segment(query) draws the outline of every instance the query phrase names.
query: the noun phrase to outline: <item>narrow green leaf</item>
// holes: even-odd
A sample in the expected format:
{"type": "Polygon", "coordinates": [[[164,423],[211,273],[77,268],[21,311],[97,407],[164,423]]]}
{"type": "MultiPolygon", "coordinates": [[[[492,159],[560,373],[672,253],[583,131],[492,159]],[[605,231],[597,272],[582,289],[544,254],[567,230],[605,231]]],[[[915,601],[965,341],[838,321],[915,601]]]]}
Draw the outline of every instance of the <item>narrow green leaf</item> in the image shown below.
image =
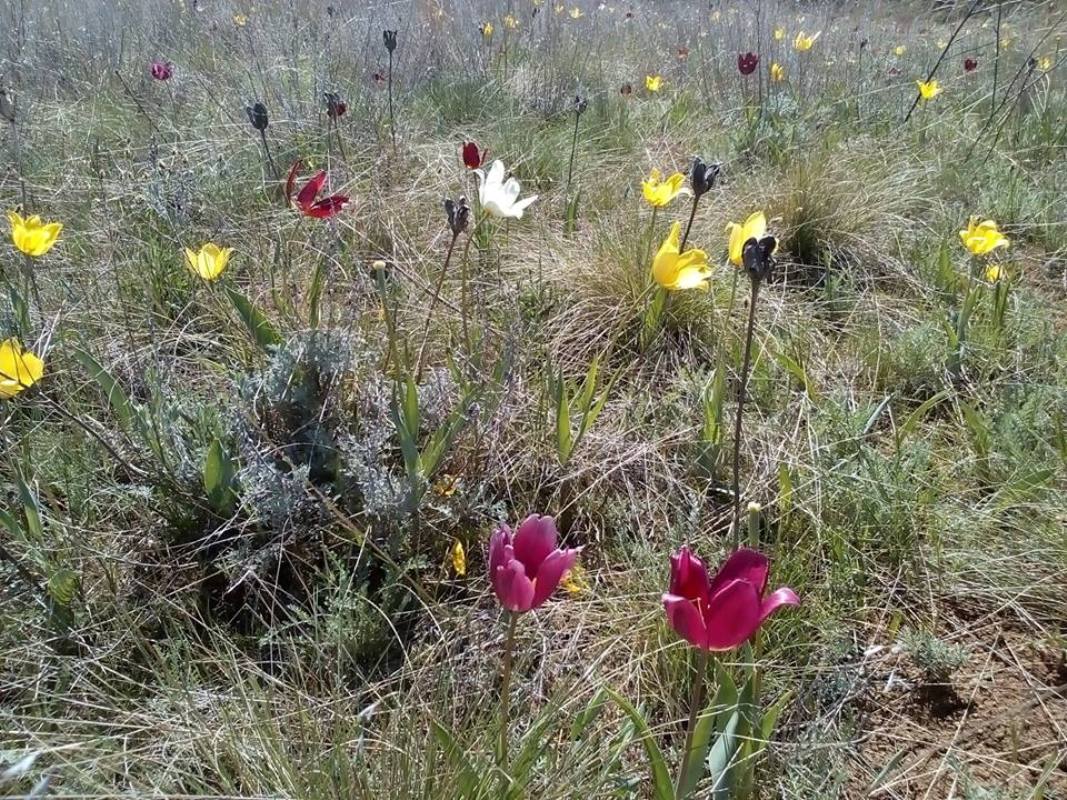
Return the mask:
{"type": "Polygon", "coordinates": [[[896,432],[897,446],[903,443],[905,437],[911,434],[918,426],[927,413],[950,395],[951,391],[946,389],[935,394],[923,402],[914,410],[908,416],[896,432]]]}
{"type": "Polygon", "coordinates": [[[459,771],[458,787],[464,797],[476,790],[478,783],[477,771],[450,731],[433,719],[431,726],[435,738],[444,751],[445,755],[459,771]]]}
{"type": "Polygon", "coordinates": [[[677,800],[683,800],[692,794],[704,773],[707,758],[712,736],[715,731],[715,722],[716,716],[714,703],[698,720],[694,730],[691,746],[691,754],[685,773],[682,777],[677,796],[677,800]]]}
{"type": "Polygon", "coordinates": [[[70,606],[74,599],[79,582],[78,575],[70,569],[61,568],[55,571],[49,576],[46,587],[49,597],[56,603],[62,606],[70,606]]]}
{"type": "Polygon", "coordinates": [[[656,743],[647,722],[642,714],[625,698],[613,690],[606,689],[607,694],[630,719],[636,731],[639,740],[644,747],[652,772],[652,786],[655,800],[674,800],[674,793],[669,772],[662,752],[656,743]]]}
{"type": "Polygon", "coordinates": [[[88,352],[76,347],[72,352],[74,359],[85,368],[94,382],[98,385],[105,395],[112,410],[118,419],[128,430],[134,427],[139,418],[134,407],[127,394],[114,376],[105,368],[88,352]]]}
{"type": "Polygon", "coordinates": [[[320,319],[320,307],[321,299],[325,283],[325,259],[320,258],[313,273],[312,280],[308,292],[308,313],[309,327],[314,328],[318,327],[320,319]]]}
{"type": "Polygon", "coordinates": [[[43,541],[43,528],[38,501],[25,478],[20,467],[16,472],[16,482],[25,519],[27,532],[39,541],[43,541]]]}
{"type": "Polygon", "coordinates": [[[252,304],[248,298],[232,287],[225,287],[228,297],[260,348],[266,350],[270,347],[279,345],[283,342],[283,338],[262,311],[252,304]]]}
{"type": "Polygon", "coordinates": [[[722,731],[712,746],[708,755],[706,765],[713,781],[711,797],[715,800],[728,800],[733,780],[732,772],[738,747],[739,739],[737,732],[741,716],[738,710],[734,710],[726,720],[722,731]]]}

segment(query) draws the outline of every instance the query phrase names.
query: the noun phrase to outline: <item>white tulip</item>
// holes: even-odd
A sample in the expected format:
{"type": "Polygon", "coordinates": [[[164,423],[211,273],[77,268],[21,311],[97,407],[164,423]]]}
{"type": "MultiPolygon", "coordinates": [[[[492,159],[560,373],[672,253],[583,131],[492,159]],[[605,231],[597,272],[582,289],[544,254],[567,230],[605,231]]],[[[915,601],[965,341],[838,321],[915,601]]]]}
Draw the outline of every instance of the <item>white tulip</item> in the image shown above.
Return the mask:
{"type": "Polygon", "coordinates": [[[479,198],[481,206],[491,215],[497,217],[521,219],[523,215],[524,209],[537,199],[537,194],[519,201],[518,197],[520,192],[520,184],[513,176],[504,181],[505,167],[499,159],[492,162],[487,175],[482,169],[473,170],[477,175],[479,183],[479,198]]]}

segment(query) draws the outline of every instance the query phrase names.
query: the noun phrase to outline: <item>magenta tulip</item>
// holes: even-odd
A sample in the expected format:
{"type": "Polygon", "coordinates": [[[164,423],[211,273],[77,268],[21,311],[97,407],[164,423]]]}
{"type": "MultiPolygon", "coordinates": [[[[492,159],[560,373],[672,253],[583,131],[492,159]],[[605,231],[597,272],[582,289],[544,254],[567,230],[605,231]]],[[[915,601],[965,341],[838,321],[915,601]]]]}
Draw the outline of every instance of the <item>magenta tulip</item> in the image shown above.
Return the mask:
{"type": "Polygon", "coordinates": [[[527,612],[542,605],[556,588],[566,573],[574,566],[579,550],[557,548],[558,534],[553,517],[532,514],[523,521],[514,535],[508,525],[501,525],[492,536],[489,549],[489,565],[490,579],[496,596],[503,607],[513,612],[527,612]]]}
{"type": "Polygon", "coordinates": [[[710,651],[724,651],[734,649],[752,637],[766,619],[782,605],[799,605],[799,598],[791,588],[780,588],[764,598],[769,572],[769,559],[753,549],[742,548],[734,552],[710,582],[705,563],[683,546],[671,559],[671,576],[669,592],[663,595],[663,602],[670,626],[693,646],[710,651]]]}
{"type": "Polygon", "coordinates": [[[150,71],[153,78],[160,81],[165,81],[171,78],[173,71],[173,65],[169,62],[161,60],[154,60],[150,66],[150,71]]]}

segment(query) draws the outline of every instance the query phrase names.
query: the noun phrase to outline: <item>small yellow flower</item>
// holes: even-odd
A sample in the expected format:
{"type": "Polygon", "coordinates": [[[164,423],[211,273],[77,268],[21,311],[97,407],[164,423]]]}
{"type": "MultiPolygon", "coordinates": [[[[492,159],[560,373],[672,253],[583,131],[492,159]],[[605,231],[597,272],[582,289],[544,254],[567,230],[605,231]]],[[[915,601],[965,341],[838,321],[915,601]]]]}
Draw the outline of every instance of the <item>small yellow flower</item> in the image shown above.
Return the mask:
{"type": "Polygon", "coordinates": [[[997,283],[1004,275],[1002,268],[997,264],[989,264],[985,270],[985,277],[988,283],[997,283]]]}
{"type": "Polygon", "coordinates": [[[720,20],[721,16],[721,12],[717,10],[712,13],[710,18],[712,22],[716,22],[720,20]]]}
{"type": "Polygon", "coordinates": [[[898,46],[894,48],[894,54],[898,57],[903,56],[906,52],[906,46],[902,45],[898,45],[898,46]]]}
{"type": "Polygon", "coordinates": [[[989,220],[979,221],[978,217],[972,216],[969,221],[967,229],[959,231],[959,235],[963,244],[970,253],[975,256],[983,256],[998,248],[1009,246],[1010,240],[1000,232],[995,221],[989,220]]]}
{"type": "Polygon", "coordinates": [[[479,27],[479,29],[484,39],[489,40],[492,36],[494,31],[494,27],[490,20],[482,23],[479,27]]]}
{"type": "Polygon", "coordinates": [[[562,14],[565,9],[564,4],[558,3],[554,6],[554,10],[557,15],[562,14]]]}
{"type": "Polygon", "coordinates": [[[752,238],[760,239],[767,234],[767,221],[764,213],[760,211],[750,215],[743,224],[729,223],[726,229],[729,235],[728,244],[728,250],[729,260],[737,267],[743,266],[742,253],[745,242],[752,238]]]}
{"type": "Polygon", "coordinates": [[[779,82],[785,79],[785,70],[779,63],[773,62],[770,67],[770,76],[773,81],[779,82]]]}
{"type": "Polygon", "coordinates": [[[658,75],[653,76],[646,76],[645,83],[646,89],[650,92],[659,92],[663,85],[663,78],[658,75]]]}
{"type": "Polygon", "coordinates": [[[780,41],[784,40],[786,36],[786,29],[783,27],[778,27],[774,29],[773,35],[775,40],[780,41]]]}
{"type": "Polygon", "coordinates": [[[938,49],[942,50],[946,49],[948,45],[947,41],[943,40],[938,40],[936,44],[938,49]]]}
{"type": "Polygon", "coordinates": [[[812,36],[808,36],[801,30],[794,39],[794,49],[800,52],[805,52],[810,50],[821,34],[821,30],[812,36]]]}
{"type": "Polygon", "coordinates": [[[54,246],[63,227],[59,222],[43,223],[38,214],[26,219],[13,210],[6,213],[11,227],[11,238],[14,245],[20,252],[32,257],[38,257],[44,255],[54,246]]]}
{"type": "Polygon", "coordinates": [[[457,476],[445,473],[434,485],[433,488],[434,493],[445,498],[451,497],[455,492],[458,487],[459,480],[457,476]]]}
{"type": "Polygon", "coordinates": [[[248,19],[246,15],[239,13],[233,15],[233,22],[235,26],[240,28],[246,26],[248,19]]]}
{"type": "Polygon", "coordinates": [[[213,243],[207,243],[201,247],[199,251],[194,251],[188,247],[184,250],[189,269],[203,279],[210,282],[217,280],[225,269],[233,250],[232,248],[221,248],[213,243]]]}
{"type": "Polygon", "coordinates": [[[584,16],[584,14],[580,8],[576,7],[571,7],[569,14],[571,18],[577,20],[584,16]]]}
{"type": "Polygon", "coordinates": [[[692,249],[680,254],[680,222],[674,222],[668,235],[657,252],[652,265],[652,275],[657,284],[668,291],[674,291],[698,288],[707,289],[711,271],[704,250],[692,249]]]}
{"type": "Polygon", "coordinates": [[[30,351],[24,350],[17,339],[10,338],[0,343],[0,399],[11,399],[23,390],[32,386],[42,378],[44,366],[43,361],[30,351]]]}
{"type": "Polygon", "coordinates": [[[924,101],[929,101],[938,95],[942,90],[942,88],[937,80],[924,81],[916,80],[916,84],[918,88],[920,95],[924,101]]]}
{"type": "Polygon", "coordinates": [[[585,571],[581,565],[576,563],[563,577],[560,584],[566,592],[572,596],[586,594],[589,590],[589,586],[585,571]]]}
{"type": "Polygon", "coordinates": [[[689,191],[684,187],[685,175],[678,171],[663,181],[660,171],[654,168],[647,179],[642,182],[642,190],[645,200],[652,206],[658,208],[666,206],[680,194],[689,191]]]}
{"type": "Polygon", "coordinates": [[[453,569],[457,575],[462,577],[466,575],[467,569],[467,561],[464,547],[461,541],[456,538],[450,550],[450,558],[453,569]]]}
{"type": "Polygon", "coordinates": [[[1038,66],[1043,72],[1047,72],[1051,70],[1053,65],[1053,61],[1051,57],[1046,55],[1041,57],[1038,61],[1038,66]]]}
{"type": "Polygon", "coordinates": [[[517,18],[510,14],[504,16],[502,21],[505,29],[510,30],[515,30],[519,27],[517,18]]]}

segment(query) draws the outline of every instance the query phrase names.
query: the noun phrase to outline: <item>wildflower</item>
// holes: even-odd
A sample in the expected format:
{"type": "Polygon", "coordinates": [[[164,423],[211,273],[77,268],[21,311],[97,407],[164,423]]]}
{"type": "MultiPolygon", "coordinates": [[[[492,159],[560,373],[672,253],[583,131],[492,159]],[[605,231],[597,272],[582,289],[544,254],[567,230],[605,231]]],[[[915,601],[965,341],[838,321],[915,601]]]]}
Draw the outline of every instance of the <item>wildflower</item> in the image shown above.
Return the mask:
{"type": "Polygon", "coordinates": [[[773,81],[780,82],[784,80],[785,76],[785,71],[783,66],[777,62],[773,62],[770,67],[770,76],[773,81]]]}
{"type": "Polygon", "coordinates": [[[255,130],[259,131],[263,131],[268,127],[269,121],[268,111],[265,105],[261,102],[257,101],[252,106],[246,106],[246,113],[250,123],[255,130]]]}
{"type": "Polygon", "coordinates": [[[746,242],[751,239],[759,239],[767,235],[767,221],[764,213],[760,211],[750,215],[741,226],[732,222],[726,227],[729,235],[728,244],[729,259],[734,265],[739,267],[744,266],[743,257],[743,249],[746,242]]]}
{"type": "Polygon", "coordinates": [[[793,42],[794,49],[800,52],[805,52],[810,50],[821,34],[821,31],[811,36],[807,36],[803,31],[799,31],[793,42]]]}
{"type": "Polygon", "coordinates": [[[958,232],[963,244],[970,253],[975,256],[983,256],[998,248],[1009,246],[1010,240],[1000,232],[995,221],[991,220],[979,221],[978,217],[972,215],[966,229],[958,232]]]}
{"type": "Polygon", "coordinates": [[[492,23],[488,21],[486,21],[479,26],[479,29],[482,35],[485,40],[490,40],[492,37],[494,31],[494,27],[492,23]]]}
{"type": "Polygon", "coordinates": [[[557,547],[558,534],[553,517],[533,514],[525,519],[514,534],[506,524],[502,524],[492,535],[489,548],[489,566],[490,580],[497,598],[503,607],[513,612],[523,613],[541,606],[558,586],[565,573],[573,568],[579,549],[561,549],[557,547]]]}
{"type": "Polygon", "coordinates": [[[324,98],[328,117],[335,120],[343,116],[347,110],[347,104],[337,92],[324,92],[324,98]]]}
{"type": "Polygon", "coordinates": [[[571,596],[575,596],[587,593],[589,590],[589,585],[584,568],[579,564],[576,563],[564,576],[560,584],[563,589],[571,596]]]}
{"type": "Polygon", "coordinates": [[[1047,55],[1039,58],[1037,64],[1040,69],[1044,72],[1048,72],[1052,69],[1053,63],[1052,57],[1047,55]]]}
{"type": "Polygon", "coordinates": [[[773,254],[777,249],[777,242],[776,237],[769,235],[747,239],[742,248],[742,263],[750,278],[754,281],[762,281],[769,278],[774,264],[773,254]]]}
{"type": "Polygon", "coordinates": [[[461,156],[464,163],[467,168],[472,170],[481,167],[486,161],[488,154],[488,150],[480,150],[477,144],[473,141],[465,140],[461,148],[461,156]]]}
{"type": "Polygon", "coordinates": [[[33,353],[24,349],[16,338],[10,338],[0,343],[0,399],[11,399],[25,389],[29,388],[39,381],[43,374],[44,362],[33,353]]]}
{"type": "Polygon", "coordinates": [[[694,196],[698,198],[714,187],[722,165],[716,162],[707,165],[698,155],[694,160],[689,172],[690,184],[694,196]]]}
{"type": "Polygon", "coordinates": [[[588,107],[588,99],[576,93],[574,103],[574,108],[576,115],[580,116],[588,107]]]}
{"type": "Polygon", "coordinates": [[[942,90],[942,88],[937,80],[924,81],[916,80],[916,84],[918,88],[920,95],[924,101],[929,101],[938,95],[942,90]]]}
{"type": "Polygon", "coordinates": [[[584,14],[580,8],[576,7],[571,7],[569,14],[571,18],[577,20],[584,16],[584,14]]]}
{"type": "MultiPolygon", "coordinates": [[[[452,496],[458,487],[459,480],[457,475],[445,473],[441,477],[433,486],[434,493],[441,497],[447,498],[452,496]]],[[[380,268],[385,269],[385,263],[376,261],[372,265],[372,269],[378,269],[378,264],[382,264],[380,268]]]]}
{"type": "Polygon", "coordinates": [[[247,23],[248,19],[246,15],[239,13],[233,15],[233,22],[236,27],[241,28],[245,27],[247,23]]]}
{"type": "Polygon", "coordinates": [[[397,30],[383,30],[383,44],[388,53],[392,54],[397,46],[397,30]]]}
{"type": "Polygon", "coordinates": [[[444,202],[444,207],[448,226],[454,236],[458,236],[462,232],[468,227],[470,212],[471,210],[465,197],[460,196],[457,202],[448,197],[444,202]]]}
{"type": "Polygon", "coordinates": [[[173,72],[173,65],[167,61],[158,59],[151,62],[150,67],[150,71],[153,78],[159,81],[165,81],[171,79],[173,72]]]}
{"type": "Polygon", "coordinates": [[[644,198],[650,205],[656,208],[664,207],[674,200],[679,194],[687,191],[684,187],[685,175],[680,172],[674,173],[664,181],[659,170],[654,168],[647,179],[642,182],[642,190],[644,198]]]}
{"type": "Polygon", "coordinates": [[[682,46],[677,48],[677,57],[680,61],[684,61],[688,59],[689,55],[689,47],[682,46]]]}
{"type": "Polygon", "coordinates": [[[658,285],[669,291],[673,291],[698,288],[707,289],[711,271],[704,250],[692,249],[680,254],[680,238],[681,222],[674,222],[669,234],[660,247],[653,261],[652,275],[658,285]]]}
{"type": "Polygon", "coordinates": [[[785,39],[786,35],[786,29],[783,27],[775,27],[773,34],[775,41],[781,41],[785,39]]]}
{"type": "Polygon", "coordinates": [[[947,48],[947,41],[943,40],[938,40],[936,44],[937,48],[941,50],[943,50],[947,48]]]}
{"type": "Polygon", "coordinates": [[[646,76],[645,82],[646,90],[653,93],[660,91],[663,85],[663,79],[660,75],[650,76],[646,76]]]}
{"type": "Polygon", "coordinates": [[[751,75],[755,70],[759,61],[759,56],[751,52],[747,52],[743,54],[738,54],[737,61],[738,70],[743,75],[751,75]]]}
{"type": "Polygon", "coordinates": [[[906,51],[906,46],[902,45],[899,45],[894,48],[894,52],[895,56],[899,57],[904,55],[906,51]]]}
{"type": "Polygon", "coordinates": [[[1000,265],[996,264],[991,264],[986,267],[984,274],[988,283],[995,283],[1001,280],[1004,275],[1003,271],[1000,265]]]}
{"type": "Polygon", "coordinates": [[[972,57],[968,57],[964,59],[964,68],[965,72],[969,73],[975,71],[978,65],[977,59],[972,57]]]}
{"type": "Polygon", "coordinates": [[[221,248],[213,243],[206,243],[197,252],[189,248],[184,249],[188,267],[193,272],[206,281],[212,282],[218,279],[227,266],[230,257],[233,252],[233,248],[221,248]]]}
{"type": "MultiPolygon", "coordinates": [[[[350,202],[350,197],[337,194],[320,199],[316,199],[327,179],[327,172],[321,169],[304,186],[296,196],[296,204],[300,211],[307,216],[318,218],[329,218],[343,210],[350,202]]],[[[292,205],[292,195],[301,162],[297,159],[292,166],[287,179],[285,191],[287,205],[292,205]]]]}
{"type": "Polygon", "coordinates": [[[537,199],[538,195],[533,195],[522,200],[517,200],[521,190],[519,182],[512,176],[504,180],[505,170],[504,164],[499,159],[493,161],[487,174],[481,169],[474,170],[479,182],[479,199],[483,208],[494,217],[521,219],[525,209],[537,199]]]}
{"type": "Polygon", "coordinates": [[[508,14],[503,17],[502,21],[505,29],[508,30],[516,30],[518,27],[518,21],[512,14],[508,14]]]}
{"type": "Polygon", "coordinates": [[[736,648],[752,637],[771,614],[784,605],[798,605],[800,601],[795,592],[787,587],[780,588],[764,598],[770,567],[768,558],[757,551],[746,548],[739,549],[730,556],[711,581],[704,563],[683,546],[671,559],[671,573],[669,590],[662,598],[669,623],[674,630],[693,646],[709,651],[724,651],[736,648]]]}
{"type": "Polygon", "coordinates": [[[386,78],[383,72],[379,71],[375,71],[372,75],[372,79],[375,83],[379,87],[385,84],[386,78]]]}
{"type": "Polygon", "coordinates": [[[57,222],[43,223],[39,215],[34,215],[26,220],[15,211],[11,210],[6,213],[11,227],[11,238],[16,249],[28,256],[39,257],[45,254],[54,246],[63,227],[62,223],[57,222]]]}
{"type": "Polygon", "coordinates": [[[465,550],[461,541],[456,538],[450,550],[450,558],[453,569],[456,574],[461,577],[465,576],[467,571],[467,562],[465,550]]]}

